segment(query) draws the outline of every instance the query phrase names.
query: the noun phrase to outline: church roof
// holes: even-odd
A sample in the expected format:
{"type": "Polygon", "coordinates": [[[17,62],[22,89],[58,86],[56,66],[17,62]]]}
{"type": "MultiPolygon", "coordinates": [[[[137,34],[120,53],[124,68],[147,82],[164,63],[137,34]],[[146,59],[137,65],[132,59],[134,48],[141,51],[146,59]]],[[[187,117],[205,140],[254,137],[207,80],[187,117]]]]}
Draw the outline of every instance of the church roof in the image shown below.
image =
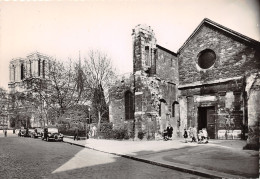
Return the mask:
{"type": "Polygon", "coordinates": [[[175,52],[171,51],[170,50],[165,48],[166,47],[159,46],[161,45],[156,44],[156,47],[171,54],[175,56],[177,56],[177,54],[175,52]]]}
{"type": "Polygon", "coordinates": [[[215,22],[207,18],[205,18],[193,32],[181,47],[178,51],[177,54],[179,54],[185,47],[190,41],[200,30],[204,25],[206,25],[212,28],[214,28],[220,31],[221,31],[229,36],[231,36],[237,40],[241,41],[248,44],[249,45],[260,48],[260,42],[257,41],[253,39],[239,33],[230,29],[215,22]]]}

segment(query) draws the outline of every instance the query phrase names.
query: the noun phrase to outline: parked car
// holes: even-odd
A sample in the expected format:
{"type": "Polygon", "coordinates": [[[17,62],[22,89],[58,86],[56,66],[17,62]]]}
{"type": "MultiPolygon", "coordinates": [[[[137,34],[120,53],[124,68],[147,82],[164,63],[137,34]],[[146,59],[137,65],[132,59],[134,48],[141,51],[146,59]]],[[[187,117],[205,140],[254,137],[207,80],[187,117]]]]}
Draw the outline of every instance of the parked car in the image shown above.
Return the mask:
{"type": "Polygon", "coordinates": [[[26,129],[20,129],[18,133],[19,138],[20,137],[23,137],[26,132],[26,129]]]}
{"type": "Polygon", "coordinates": [[[31,137],[31,135],[34,131],[34,129],[26,129],[24,135],[24,137],[31,137]]]}
{"type": "Polygon", "coordinates": [[[63,136],[64,138],[63,134],[59,133],[58,128],[50,127],[52,128],[44,128],[42,136],[42,140],[46,139],[46,141],[54,140],[57,141],[63,141],[63,136]]]}
{"type": "Polygon", "coordinates": [[[34,132],[31,132],[31,138],[37,138],[42,136],[42,133],[43,129],[41,128],[36,128],[32,131],[34,132]]]}

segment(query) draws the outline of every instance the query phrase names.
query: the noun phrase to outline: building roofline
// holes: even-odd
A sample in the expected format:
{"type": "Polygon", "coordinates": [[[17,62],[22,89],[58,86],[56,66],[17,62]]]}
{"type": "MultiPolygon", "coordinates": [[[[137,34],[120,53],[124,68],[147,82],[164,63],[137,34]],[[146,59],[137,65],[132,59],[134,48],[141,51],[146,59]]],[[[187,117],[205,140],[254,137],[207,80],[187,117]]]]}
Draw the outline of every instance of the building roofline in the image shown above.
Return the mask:
{"type": "Polygon", "coordinates": [[[165,48],[166,47],[159,46],[161,45],[156,44],[156,47],[169,53],[175,56],[177,56],[177,54],[175,52],[171,51],[170,50],[165,48]]]}
{"type": "Polygon", "coordinates": [[[203,25],[207,25],[206,24],[218,29],[233,36],[234,37],[239,39],[245,42],[253,45],[256,46],[260,47],[260,42],[257,41],[251,38],[237,32],[228,28],[213,21],[207,18],[206,18],[202,20],[202,21],[193,32],[180,48],[177,53],[178,55],[183,49],[197,33],[202,27],[203,25]]]}
{"type": "Polygon", "coordinates": [[[51,58],[51,56],[41,53],[37,51],[35,51],[31,53],[26,56],[27,58],[34,55],[35,54],[37,54],[37,56],[41,56],[49,58],[51,58]]]}

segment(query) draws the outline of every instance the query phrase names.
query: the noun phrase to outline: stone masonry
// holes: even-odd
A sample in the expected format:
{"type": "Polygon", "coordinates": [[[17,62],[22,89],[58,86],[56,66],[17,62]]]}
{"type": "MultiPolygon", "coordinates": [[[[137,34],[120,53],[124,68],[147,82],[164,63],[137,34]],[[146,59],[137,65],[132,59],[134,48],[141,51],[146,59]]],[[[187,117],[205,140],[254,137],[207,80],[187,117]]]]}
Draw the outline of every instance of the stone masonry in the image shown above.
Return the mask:
{"type": "Polygon", "coordinates": [[[145,134],[145,139],[155,139],[166,128],[167,124],[171,124],[174,129],[173,137],[182,137],[184,128],[195,127],[199,130],[206,127],[210,137],[221,139],[244,139],[248,138],[248,141],[258,141],[254,132],[258,130],[259,110],[256,106],[259,106],[259,92],[258,88],[260,64],[260,43],[256,41],[222,26],[208,19],[204,19],[187,40],[177,53],[171,51],[157,44],[157,41],[154,33],[150,26],[142,25],[136,26],[132,33],[133,45],[133,73],[128,81],[124,80],[111,88],[110,103],[110,118],[116,127],[127,123],[129,130],[135,129],[135,139],[141,131],[145,134]],[[134,115],[133,119],[125,120],[124,98],[127,91],[130,91],[133,95],[133,105],[134,115]]]}

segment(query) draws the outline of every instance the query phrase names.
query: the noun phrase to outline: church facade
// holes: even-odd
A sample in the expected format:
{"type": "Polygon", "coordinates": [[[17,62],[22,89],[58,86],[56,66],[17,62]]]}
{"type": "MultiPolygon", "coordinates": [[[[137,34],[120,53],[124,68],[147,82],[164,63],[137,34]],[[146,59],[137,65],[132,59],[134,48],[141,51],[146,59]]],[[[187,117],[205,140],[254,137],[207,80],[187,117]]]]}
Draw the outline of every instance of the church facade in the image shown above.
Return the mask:
{"type": "Polygon", "coordinates": [[[182,137],[185,128],[194,127],[198,130],[206,128],[211,139],[246,139],[254,141],[258,141],[258,123],[260,116],[258,107],[260,104],[260,52],[260,43],[252,39],[227,28],[208,19],[204,19],[186,41],[182,47],[175,53],[157,44],[155,35],[150,26],[138,25],[133,31],[132,37],[133,41],[133,73],[127,78],[123,78],[110,89],[110,101],[109,105],[110,121],[113,122],[115,127],[127,127],[129,131],[135,131],[135,138],[142,131],[147,139],[155,139],[166,127],[170,123],[173,127],[173,138],[182,137]]]}
{"type": "MultiPolygon", "coordinates": [[[[9,64],[9,84],[8,82],[9,93],[12,94],[18,92],[30,92],[31,89],[30,89],[28,84],[27,83],[28,86],[24,85],[26,84],[25,80],[32,79],[47,79],[51,61],[51,57],[41,53],[37,52],[33,52],[25,57],[26,58],[20,58],[22,57],[12,59],[9,64]]],[[[16,102],[18,111],[20,108],[22,113],[26,112],[30,117],[28,123],[30,123],[31,127],[40,127],[44,126],[43,120],[39,119],[36,114],[34,109],[27,107],[28,109],[26,110],[21,110],[25,108],[26,108],[26,106],[20,102],[16,102]]],[[[15,127],[20,128],[21,126],[21,122],[16,122],[15,127]]],[[[13,119],[13,114],[9,114],[9,120],[13,119]]]]}

